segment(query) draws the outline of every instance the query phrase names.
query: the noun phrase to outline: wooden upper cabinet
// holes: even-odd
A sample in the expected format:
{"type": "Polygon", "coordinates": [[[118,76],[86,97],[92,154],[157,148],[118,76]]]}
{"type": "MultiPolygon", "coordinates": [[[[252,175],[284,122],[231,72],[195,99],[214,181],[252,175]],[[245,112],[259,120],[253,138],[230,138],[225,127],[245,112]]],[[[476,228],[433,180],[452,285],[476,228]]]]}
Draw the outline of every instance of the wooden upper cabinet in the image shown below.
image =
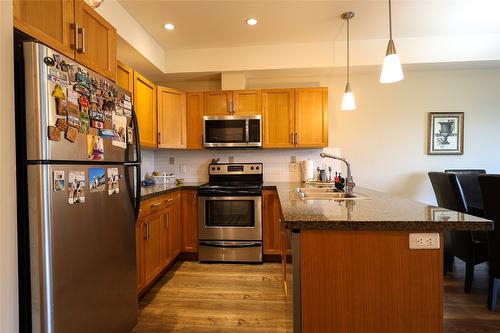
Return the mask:
{"type": "Polygon", "coordinates": [[[133,73],[133,69],[123,63],[117,60],[116,81],[117,85],[124,89],[128,91],[132,94],[131,96],[133,99],[133,93],[134,87],[133,89],[134,82],[133,73]]]}
{"type": "Polygon", "coordinates": [[[203,135],[203,92],[195,92],[193,93],[186,93],[186,103],[187,125],[187,149],[202,149],[203,147],[202,143],[203,135]]]}
{"type": "Polygon", "coordinates": [[[74,0],[13,0],[14,27],[39,40],[69,57],[74,58],[74,49],[71,47],[75,40],[76,31],[70,27],[74,21],[74,0]]]}
{"type": "Polygon", "coordinates": [[[263,129],[263,144],[264,148],[293,148],[293,134],[295,129],[294,89],[272,89],[268,90],[262,90],[262,107],[263,129]]]}
{"type": "Polygon", "coordinates": [[[232,114],[232,110],[233,96],[232,91],[219,91],[217,92],[204,92],[203,94],[204,102],[203,106],[204,114],[208,116],[215,115],[228,115],[232,114]]]}
{"type": "Polygon", "coordinates": [[[233,115],[261,115],[261,90],[238,90],[233,92],[233,115]]]}
{"type": "Polygon", "coordinates": [[[295,91],[295,109],[296,147],[300,148],[326,147],[328,146],[328,88],[297,88],[295,91]]]}
{"type": "Polygon", "coordinates": [[[138,73],[134,71],[134,107],[138,122],[139,128],[140,142],[141,146],[151,148],[157,148],[157,123],[156,100],[156,88],[154,84],[138,73]]]}
{"type": "Polygon", "coordinates": [[[182,239],[182,250],[185,252],[197,252],[198,248],[198,241],[197,204],[197,190],[182,190],[181,193],[181,198],[180,202],[181,204],[180,210],[181,216],[180,220],[182,239]]]}
{"type": "Polygon", "coordinates": [[[157,86],[157,102],[158,124],[158,148],[186,148],[187,146],[186,142],[187,138],[186,131],[186,95],[184,92],[168,88],[157,86]]]}
{"type": "Polygon", "coordinates": [[[79,47],[76,52],[76,60],[114,81],[116,80],[116,29],[87,4],[82,0],[75,0],[75,20],[78,27],[78,41],[79,47]]]}

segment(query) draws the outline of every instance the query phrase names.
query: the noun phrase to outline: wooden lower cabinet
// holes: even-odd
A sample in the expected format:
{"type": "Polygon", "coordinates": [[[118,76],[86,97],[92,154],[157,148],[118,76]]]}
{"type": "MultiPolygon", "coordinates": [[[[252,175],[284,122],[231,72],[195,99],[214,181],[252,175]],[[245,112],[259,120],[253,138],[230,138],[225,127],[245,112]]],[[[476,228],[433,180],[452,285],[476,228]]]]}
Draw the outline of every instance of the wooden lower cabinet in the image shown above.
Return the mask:
{"type": "Polygon", "coordinates": [[[264,190],[263,193],[263,255],[281,255],[280,231],[280,223],[281,209],[278,195],[276,190],[264,190]]]}
{"type": "Polygon", "coordinates": [[[182,252],[198,252],[198,229],[197,231],[198,224],[197,215],[198,211],[197,198],[197,190],[183,190],[181,193],[181,198],[180,202],[181,206],[180,213],[181,213],[180,224],[182,232],[182,252]]]}
{"type": "Polygon", "coordinates": [[[146,286],[162,271],[161,250],[161,230],[163,222],[163,212],[160,211],[144,218],[144,223],[145,228],[142,228],[143,235],[142,239],[143,243],[144,268],[144,278],[146,286]]]}
{"type": "Polygon", "coordinates": [[[409,232],[401,231],[380,231],[304,230],[300,234],[300,277],[301,331],[305,333],[312,332],[374,332],[404,332],[408,333],[427,332],[443,332],[443,249],[419,250],[409,249],[408,242],[409,232]]]}
{"type": "Polygon", "coordinates": [[[141,202],[141,211],[140,216],[136,224],[136,244],[137,266],[137,290],[139,295],[158,278],[158,277],[177,257],[182,252],[182,248],[181,210],[181,201],[183,191],[176,192],[152,198],[141,202]]]}

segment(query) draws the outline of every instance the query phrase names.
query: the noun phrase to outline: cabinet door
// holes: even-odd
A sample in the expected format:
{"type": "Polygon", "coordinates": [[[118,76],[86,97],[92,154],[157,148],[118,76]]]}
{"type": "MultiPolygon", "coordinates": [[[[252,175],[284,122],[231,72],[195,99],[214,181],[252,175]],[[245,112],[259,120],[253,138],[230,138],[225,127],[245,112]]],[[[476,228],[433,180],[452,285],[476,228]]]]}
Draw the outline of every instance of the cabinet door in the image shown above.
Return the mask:
{"type": "Polygon", "coordinates": [[[133,69],[123,63],[119,61],[117,61],[116,81],[117,85],[131,93],[131,97],[133,98],[133,85],[134,81],[133,76],[133,69]]]}
{"type": "Polygon", "coordinates": [[[169,240],[170,256],[170,260],[174,260],[181,251],[181,247],[180,240],[181,240],[180,233],[180,227],[179,220],[180,216],[179,211],[180,210],[179,201],[180,201],[179,192],[177,192],[172,196],[172,200],[171,209],[172,211],[169,222],[169,240]]]}
{"type": "Polygon", "coordinates": [[[150,215],[150,216],[145,217],[146,231],[146,238],[144,248],[144,260],[145,282],[146,285],[153,281],[161,271],[162,267],[161,256],[161,230],[163,218],[163,211],[159,211],[150,215]]]}
{"type": "Polygon", "coordinates": [[[295,90],[295,112],[296,142],[297,147],[328,147],[328,88],[301,88],[295,90]]]}
{"type": "Polygon", "coordinates": [[[157,102],[158,124],[158,148],[187,148],[186,139],[186,94],[180,91],[163,87],[157,87],[157,102]]]}
{"type": "Polygon", "coordinates": [[[116,29],[87,4],[82,0],[75,0],[75,20],[78,26],[81,31],[78,36],[80,47],[76,52],[76,59],[77,61],[114,81],[116,80],[116,29]]]}
{"type": "Polygon", "coordinates": [[[196,92],[194,93],[187,93],[186,96],[187,129],[187,149],[202,149],[203,133],[203,92],[196,92]]]}
{"type": "Polygon", "coordinates": [[[263,254],[277,255],[281,254],[280,233],[280,207],[279,198],[276,191],[272,190],[264,190],[263,193],[263,254]]]}
{"type": "Polygon", "coordinates": [[[294,91],[294,89],[272,89],[270,90],[262,90],[263,137],[263,144],[264,148],[289,148],[294,147],[293,136],[295,129],[294,91]]]}
{"type": "Polygon", "coordinates": [[[169,250],[169,235],[170,219],[172,214],[171,209],[171,205],[165,207],[162,211],[163,216],[162,217],[162,222],[160,234],[160,257],[162,269],[169,264],[171,260],[169,250]]]}
{"type": "Polygon", "coordinates": [[[183,190],[181,193],[181,215],[180,222],[181,226],[182,242],[182,250],[185,252],[198,252],[198,235],[197,226],[198,228],[197,213],[198,209],[197,202],[197,190],[183,190]]]}
{"type": "Polygon", "coordinates": [[[261,90],[238,90],[239,91],[233,91],[234,115],[261,115],[261,90]]]}
{"type": "Polygon", "coordinates": [[[232,112],[232,108],[233,96],[232,91],[221,91],[217,92],[203,92],[204,104],[203,106],[205,115],[230,115],[232,112]]]}
{"type": "Polygon", "coordinates": [[[70,27],[74,20],[74,0],[13,0],[14,27],[39,40],[65,55],[71,58],[75,57],[74,47],[71,45],[75,43],[76,31],[70,27]]]}
{"type": "Polygon", "coordinates": [[[147,236],[146,226],[144,218],[139,218],[136,223],[136,252],[137,288],[137,292],[140,293],[145,286],[145,281],[144,258],[144,248],[147,236]]]}
{"type": "Polygon", "coordinates": [[[156,89],[154,84],[138,73],[134,70],[134,109],[137,116],[139,128],[140,142],[141,146],[151,148],[157,148],[157,123],[156,100],[156,89]]]}

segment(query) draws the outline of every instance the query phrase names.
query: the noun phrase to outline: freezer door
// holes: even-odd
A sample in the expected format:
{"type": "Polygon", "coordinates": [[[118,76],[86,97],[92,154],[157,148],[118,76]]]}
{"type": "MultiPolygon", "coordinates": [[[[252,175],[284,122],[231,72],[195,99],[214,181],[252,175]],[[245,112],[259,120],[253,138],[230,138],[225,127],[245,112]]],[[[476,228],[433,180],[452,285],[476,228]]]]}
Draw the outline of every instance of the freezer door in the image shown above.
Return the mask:
{"type": "MultiPolygon", "coordinates": [[[[66,116],[57,115],[57,108],[56,97],[52,96],[57,83],[61,87],[67,97],[69,92],[74,90],[75,80],[75,75],[80,67],[99,82],[102,80],[111,86],[115,86],[114,83],[68,58],[41,44],[32,42],[24,42],[23,46],[24,62],[24,76],[27,156],[28,161],[48,160],[57,161],[89,161],[88,141],[91,141],[87,134],[77,133],[75,141],[71,142],[65,138],[65,134],[61,132],[59,141],[49,140],[48,126],[55,126],[57,119],[66,119],[66,116]],[[63,73],[54,70],[54,66],[47,65],[43,59],[54,59],[54,55],[74,67],[68,75],[68,84],[54,80],[49,80],[49,74],[52,78],[55,73],[63,73]]],[[[114,162],[137,161],[134,145],[126,144],[126,149],[113,145],[111,138],[103,138],[104,161],[114,162]]],[[[91,127],[88,134],[99,135],[99,130],[91,127]]],[[[132,117],[126,117],[127,126],[132,127],[132,117]]],[[[117,87],[120,92],[129,96],[129,92],[117,87]]],[[[78,97],[83,96],[77,92],[78,97]]]]}
{"type": "Polygon", "coordinates": [[[28,189],[30,244],[32,311],[33,332],[79,333],[100,332],[118,333],[131,331],[136,324],[138,308],[136,290],[135,225],[132,190],[133,169],[112,165],[108,166],[30,165],[28,169],[28,189]],[[108,194],[109,184],[99,184],[101,170],[92,170],[89,168],[102,168],[107,176],[107,168],[118,168],[118,193],[108,194]],[[80,183],[78,189],[70,189],[69,178],[70,173],[83,172],[85,184],[80,183]],[[54,176],[60,175],[64,171],[64,190],[54,191],[63,187],[54,181],[54,176]],[[94,181],[93,189],[89,188],[90,181],[94,181]],[[76,203],[69,204],[69,200],[76,203]]]}

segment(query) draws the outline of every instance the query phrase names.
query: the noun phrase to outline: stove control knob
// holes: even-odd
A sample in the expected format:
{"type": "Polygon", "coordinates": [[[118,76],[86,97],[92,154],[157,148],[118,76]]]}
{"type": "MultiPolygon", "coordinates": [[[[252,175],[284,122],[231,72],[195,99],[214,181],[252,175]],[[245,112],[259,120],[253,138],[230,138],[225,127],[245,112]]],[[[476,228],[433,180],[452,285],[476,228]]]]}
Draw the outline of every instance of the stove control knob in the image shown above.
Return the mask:
{"type": "Polygon", "coordinates": [[[217,167],[217,171],[220,171],[221,170],[220,167],[217,167]]]}
{"type": "Polygon", "coordinates": [[[259,170],[259,166],[256,166],[256,170],[259,170]]]}
{"type": "Polygon", "coordinates": [[[253,170],[254,170],[254,167],[252,165],[250,169],[253,170]]]}
{"type": "Polygon", "coordinates": [[[215,167],[212,167],[211,170],[214,171],[215,171],[215,167]]]}

